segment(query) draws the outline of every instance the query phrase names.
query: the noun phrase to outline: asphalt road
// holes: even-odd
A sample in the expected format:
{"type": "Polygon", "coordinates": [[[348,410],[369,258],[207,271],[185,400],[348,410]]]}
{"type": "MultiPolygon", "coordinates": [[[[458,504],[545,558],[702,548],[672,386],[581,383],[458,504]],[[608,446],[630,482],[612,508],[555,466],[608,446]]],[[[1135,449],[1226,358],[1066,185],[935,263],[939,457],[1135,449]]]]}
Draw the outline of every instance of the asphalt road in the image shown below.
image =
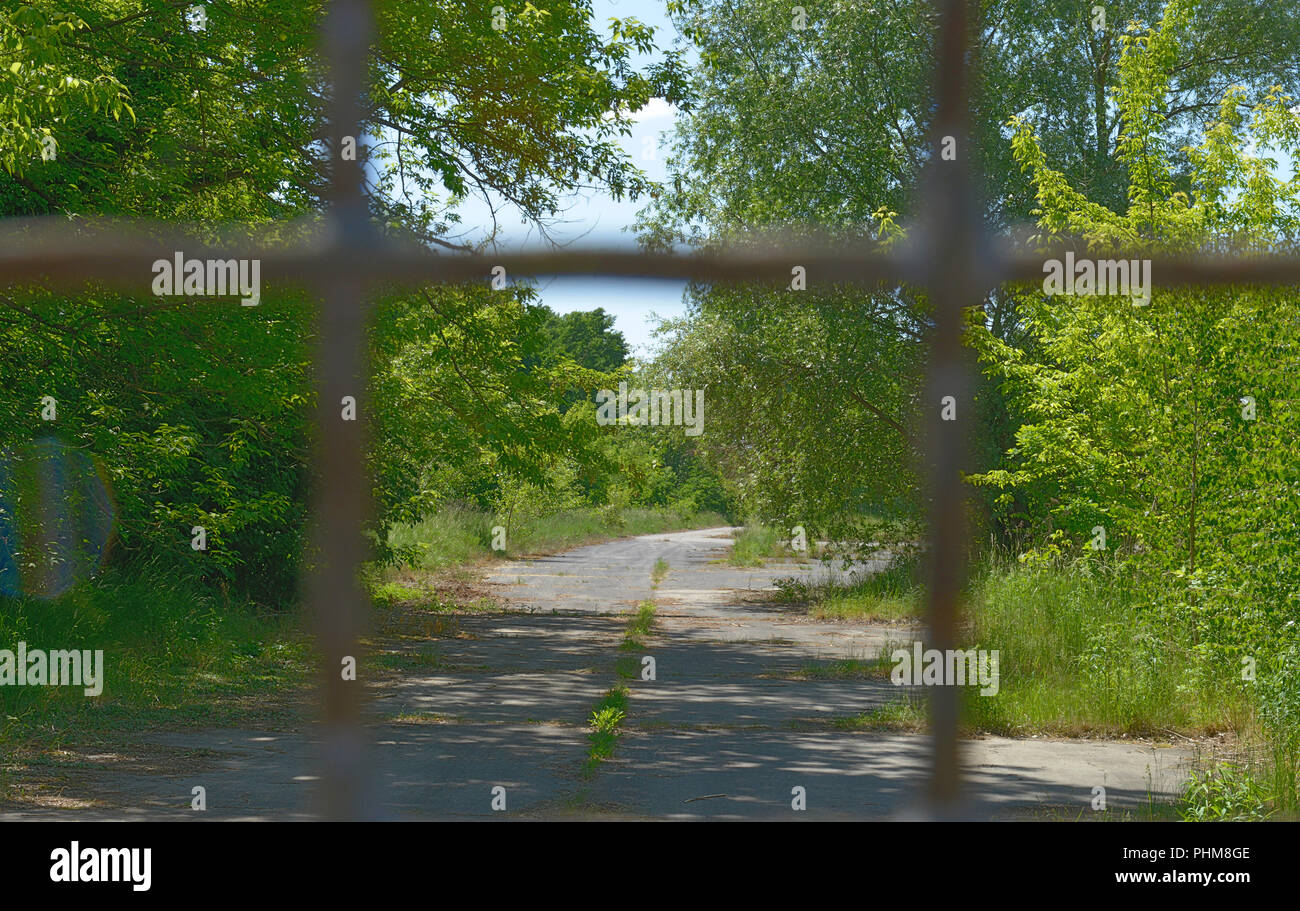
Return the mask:
{"type": "MultiPolygon", "coordinates": [[[[907,627],[811,621],[797,611],[760,597],[780,577],[835,574],[818,564],[775,562],[753,570],[726,566],[729,528],[633,537],[497,567],[488,581],[513,609],[505,614],[463,615],[438,639],[390,644],[424,658],[374,694],[367,711],[375,805],[380,816],[406,818],[862,819],[912,817],[927,768],[928,738],[923,735],[841,730],[833,722],[906,697],[886,680],[821,678],[808,670],[839,659],[875,657],[882,648],[916,637],[907,627]],[[658,605],[653,633],[631,657],[655,659],[655,680],[627,679],[631,700],[615,754],[593,775],[583,775],[590,709],[618,679],[614,666],[630,611],[647,598],[658,605]],[[650,576],[660,558],[671,568],[656,590],[650,576]]],[[[148,761],[109,751],[84,757],[84,771],[40,808],[1,814],[0,818],[147,818],[232,819],[309,818],[318,781],[315,731],[218,730],[140,735],[148,761]],[[207,811],[191,810],[192,787],[206,788],[207,811]]],[[[1132,808],[1173,795],[1184,780],[1188,754],[1180,749],[1127,742],[979,739],[964,743],[966,814],[995,819],[1051,806],[1067,817],[1090,812],[1096,786],[1104,787],[1109,808],[1132,808]]]]}

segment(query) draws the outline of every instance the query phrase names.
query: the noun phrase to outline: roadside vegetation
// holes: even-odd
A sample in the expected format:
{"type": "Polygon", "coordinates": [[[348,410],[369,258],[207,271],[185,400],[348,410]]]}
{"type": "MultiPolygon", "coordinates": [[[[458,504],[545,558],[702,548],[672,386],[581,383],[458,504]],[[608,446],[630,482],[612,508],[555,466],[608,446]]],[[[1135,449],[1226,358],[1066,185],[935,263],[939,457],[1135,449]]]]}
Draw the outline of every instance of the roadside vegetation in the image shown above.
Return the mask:
{"type": "MultiPolygon", "coordinates": [[[[31,283],[0,288],[0,648],[103,650],[105,691],[93,698],[72,687],[0,687],[0,751],[9,770],[63,747],[169,724],[276,723],[278,706],[309,702],[317,667],[299,594],[309,565],[309,513],[316,458],[331,441],[314,437],[316,302],[298,289],[265,283],[254,308],[229,300],[159,300],[143,267],[137,285],[56,290],[31,283]]],[[[438,608],[463,602],[476,561],[567,547],[598,538],[686,527],[729,509],[728,494],[680,429],[597,425],[593,393],[642,376],[606,312],[556,314],[522,277],[499,290],[482,283],[377,289],[368,331],[369,382],[356,396],[368,439],[369,536],[376,562],[365,571],[386,623],[409,580],[438,608]],[[506,546],[494,552],[488,529],[504,526],[506,546]]],[[[233,0],[195,26],[193,10],[161,3],[135,13],[115,0],[36,0],[0,8],[0,218],[142,218],[186,224],[215,241],[217,231],[316,224],[329,204],[325,181],[338,152],[321,143],[319,32],[327,7],[318,0],[233,0]]],[[[435,245],[457,229],[456,207],[470,186],[517,200],[524,218],[543,226],[578,187],[642,196],[652,185],[615,141],[652,97],[681,100],[686,75],[678,64],[641,67],[633,57],[655,53],[654,31],[632,19],[607,30],[583,3],[551,4],[545,16],[512,19],[508,36],[448,3],[377,4],[377,45],[384,48],[368,114],[413,137],[401,159],[367,142],[368,206],[376,228],[399,243],[435,245]],[[499,107],[505,73],[534,73],[527,111],[499,107]],[[445,136],[443,109],[411,101],[431,97],[480,112],[445,136]],[[484,41],[502,45],[492,67],[481,65],[484,41]],[[440,60],[439,74],[426,73],[431,53],[440,60]]]]}
{"type": "Polygon", "coordinates": [[[795,556],[789,545],[789,540],[777,529],[753,523],[749,523],[734,534],[733,542],[726,559],[730,565],[743,567],[763,565],[767,560],[795,556]]]}
{"type": "Polygon", "coordinates": [[[21,642],[36,650],[54,643],[103,651],[102,693],[88,698],[78,686],[6,686],[0,689],[0,803],[9,796],[15,770],[34,767],[40,779],[77,766],[95,746],[111,738],[176,727],[255,726],[264,729],[295,724],[307,714],[318,662],[312,642],[299,616],[226,601],[217,592],[154,574],[117,571],[75,588],[58,599],[12,598],[0,616],[0,642],[11,651],[21,642]]]}
{"type": "Polygon", "coordinates": [[[583,507],[547,514],[516,517],[513,528],[502,525],[503,520],[494,514],[458,505],[450,505],[416,523],[396,525],[389,533],[393,549],[414,554],[409,566],[420,569],[436,570],[494,560],[511,559],[532,554],[554,553],[602,540],[696,528],[721,526],[728,523],[721,513],[666,507],[583,507]],[[494,528],[503,528],[505,548],[501,551],[493,548],[494,528]]]}
{"type": "Polygon", "coordinates": [[[924,614],[924,594],[920,557],[913,549],[892,558],[882,570],[863,575],[847,586],[828,582],[813,584],[794,578],[778,580],[778,600],[786,603],[804,605],[811,617],[828,620],[854,620],[884,622],[914,622],[924,614]]]}
{"type": "MultiPolygon", "coordinates": [[[[998,649],[1000,689],[991,699],[970,692],[964,700],[963,729],[972,734],[1141,739],[1194,748],[1197,768],[1179,811],[1188,819],[1246,819],[1297,814],[1295,720],[1300,693],[1285,676],[1253,687],[1236,675],[1208,673],[1193,632],[1179,624],[1176,610],[1120,562],[1090,558],[1018,561],[985,553],[976,564],[964,596],[963,648],[998,649]]],[[[784,582],[776,598],[820,618],[924,625],[924,603],[915,559],[896,561],[888,570],[844,588],[784,582]]],[[[910,694],[899,702],[835,724],[851,730],[919,730],[925,727],[924,699],[910,694]]],[[[911,646],[899,641],[875,661],[845,661],[809,666],[804,673],[813,677],[889,679],[891,648],[911,646]]]]}

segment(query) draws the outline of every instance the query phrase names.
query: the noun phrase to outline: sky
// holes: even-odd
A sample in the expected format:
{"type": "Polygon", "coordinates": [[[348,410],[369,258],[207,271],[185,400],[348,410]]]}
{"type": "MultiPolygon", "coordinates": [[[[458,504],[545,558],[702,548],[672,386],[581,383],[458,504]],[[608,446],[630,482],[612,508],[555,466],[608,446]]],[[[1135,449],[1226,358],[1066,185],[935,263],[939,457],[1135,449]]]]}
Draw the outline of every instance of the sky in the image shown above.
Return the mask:
{"type": "MultiPolygon", "coordinates": [[[[648,357],[656,343],[651,335],[658,317],[675,317],[684,313],[683,282],[577,277],[542,276],[536,279],[542,303],[560,313],[601,308],[615,317],[615,328],[623,333],[633,356],[648,357]]],[[[557,242],[635,248],[635,238],[631,230],[637,211],[648,203],[647,199],[615,201],[605,192],[570,198],[555,224],[547,227],[557,242]]],[[[620,137],[622,147],[652,181],[665,181],[667,174],[660,142],[675,123],[676,109],[661,99],[656,99],[632,117],[636,120],[630,137],[620,137]]],[[[678,34],[666,15],[664,0],[592,0],[596,26],[606,35],[608,18],[635,18],[654,27],[657,48],[670,48],[678,34]]],[[[538,234],[507,207],[497,212],[502,231],[499,245],[506,250],[539,244],[538,234]]],[[[491,223],[489,206],[480,198],[461,205],[462,226],[491,223]]],[[[635,53],[631,61],[638,66],[654,61],[635,53]]]]}
{"type": "MultiPolygon", "coordinates": [[[[684,282],[584,277],[539,276],[536,280],[541,302],[560,313],[601,308],[615,317],[615,328],[622,332],[633,356],[649,357],[657,345],[652,333],[660,318],[672,318],[684,314],[684,282]]],[[[563,211],[548,231],[557,242],[635,248],[635,236],[631,230],[638,212],[648,201],[613,200],[607,193],[593,192],[567,200],[563,211]]],[[[635,123],[630,137],[620,137],[620,144],[652,181],[667,180],[662,142],[673,127],[679,112],[661,99],[653,99],[650,105],[633,115],[635,123]]],[[[660,50],[674,46],[678,33],[666,14],[665,0],[592,0],[596,26],[605,34],[609,17],[635,18],[655,28],[655,43],[660,50]]],[[[501,248],[535,247],[541,242],[536,230],[497,200],[501,248]]],[[[491,225],[491,211],[484,200],[471,198],[461,208],[462,226],[491,225]]],[[[1294,162],[1282,155],[1275,173],[1289,178],[1294,162]]],[[[631,61],[639,67],[653,62],[654,58],[634,54],[631,61]]],[[[464,240],[478,239],[472,232],[464,240]]]]}

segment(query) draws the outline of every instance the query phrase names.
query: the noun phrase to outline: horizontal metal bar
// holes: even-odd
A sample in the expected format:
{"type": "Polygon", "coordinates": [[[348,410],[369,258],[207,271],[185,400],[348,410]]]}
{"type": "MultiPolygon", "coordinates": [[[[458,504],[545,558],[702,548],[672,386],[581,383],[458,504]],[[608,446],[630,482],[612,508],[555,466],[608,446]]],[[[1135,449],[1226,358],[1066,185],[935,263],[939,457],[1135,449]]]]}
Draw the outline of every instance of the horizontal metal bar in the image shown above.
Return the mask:
{"type": "MultiPolygon", "coordinates": [[[[152,263],[181,251],[187,259],[259,259],[263,281],[318,282],[344,278],[407,284],[488,280],[494,266],[504,266],[507,276],[572,275],[720,282],[773,282],[787,286],[794,266],[806,268],[808,283],[927,284],[932,270],[951,267],[922,256],[923,240],[886,249],[872,242],[834,240],[778,242],[765,235],[724,247],[686,253],[596,247],[486,253],[445,253],[389,242],[353,243],[316,225],[292,224],[264,234],[232,233],[212,242],[210,231],[190,233],[159,223],[133,222],[92,225],[55,218],[0,221],[0,283],[38,282],[65,285],[90,280],[138,283],[143,290],[153,282],[152,263]],[[293,245],[276,241],[287,235],[299,238],[293,245]]],[[[1245,284],[1300,285],[1300,256],[1173,257],[1112,250],[1104,258],[1151,259],[1154,286],[1245,284]]],[[[1005,238],[985,241],[972,283],[984,288],[1016,281],[1042,281],[1044,261],[1081,248],[1064,242],[1047,250],[1027,251],[1005,238]]]]}

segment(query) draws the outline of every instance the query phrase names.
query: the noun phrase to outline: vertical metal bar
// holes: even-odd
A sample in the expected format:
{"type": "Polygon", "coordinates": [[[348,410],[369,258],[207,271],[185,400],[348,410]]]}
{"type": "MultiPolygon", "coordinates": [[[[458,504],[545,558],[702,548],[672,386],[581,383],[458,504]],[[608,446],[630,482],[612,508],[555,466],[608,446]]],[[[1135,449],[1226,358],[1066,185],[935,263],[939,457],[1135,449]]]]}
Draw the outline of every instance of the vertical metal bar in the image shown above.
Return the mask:
{"type": "MultiPolygon", "coordinates": [[[[968,19],[967,0],[938,0],[940,15],[937,80],[937,105],[927,186],[926,256],[929,260],[929,287],[935,322],[926,402],[930,415],[927,440],[931,505],[928,629],[931,649],[948,650],[956,647],[958,601],[965,573],[966,548],[963,481],[961,477],[971,414],[970,385],[964,361],[962,324],[964,309],[975,302],[977,290],[976,250],[980,216],[974,201],[969,171],[966,58],[968,19]],[[946,395],[955,398],[957,420],[942,420],[940,402],[946,395]],[[956,154],[948,161],[942,153],[946,136],[956,141],[956,154]]],[[[958,725],[958,692],[953,685],[935,687],[929,696],[933,764],[926,796],[932,816],[954,814],[959,796],[958,725]]]]}
{"type": "MultiPolygon", "coordinates": [[[[318,472],[313,500],[313,572],[308,592],[317,623],[318,645],[323,656],[323,757],[320,812],[330,819],[360,819],[375,815],[368,795],[368,772],[360,716],[360,680],[345,680],[342,671],[345,658],[357,659],[357,641],[365,604],[357,575],[365,554],[363,531],[369,488],[366,476],[362,434],[365,381],[365,280],[360,275],[337,281],[324,288],[317,361],[318,405],[317,422],[318,472]],[[357,401],[357,420],[343,420],[343,398],[350,395],[357,401]]],[[[333,92],[326,138],[332,160],[332,202],[329,218],[331,247],[353,251],[373,243],[363,190],[363,175],[360,161],[344,161],[340,152],[345,135],[360,140],[361,100],[366,86],[366,62],[371,30],[371,5],[365,0],[334,0],[326,23],[324,41],[333,92]]]]}

